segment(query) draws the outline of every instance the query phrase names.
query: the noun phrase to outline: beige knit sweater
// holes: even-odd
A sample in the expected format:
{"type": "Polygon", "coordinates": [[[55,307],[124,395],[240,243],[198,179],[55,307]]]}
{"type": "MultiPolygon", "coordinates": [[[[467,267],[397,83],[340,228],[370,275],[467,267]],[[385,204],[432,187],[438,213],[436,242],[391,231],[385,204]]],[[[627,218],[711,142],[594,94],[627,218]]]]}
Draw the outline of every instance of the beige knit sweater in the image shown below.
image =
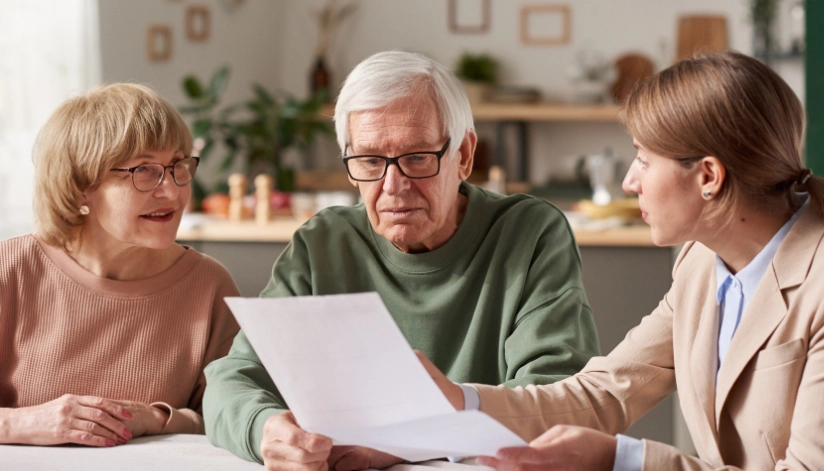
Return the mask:
{"type": "Polygon", "coordinates": [[[44,403],[66,394],[88,395],[153,404],[171,413],[163,433],[204,433],[200,411],[205,382],[203,370],[207,364],[227,353],[239,328],[222,298],[238,295],[238,290],[227,270],[215,260],[190,248],[171,268],[147,280],[125,282],[101,278],[85,270],[63,251],[27,235],[0,242],[0,407],[26,407],[44,403]]]}

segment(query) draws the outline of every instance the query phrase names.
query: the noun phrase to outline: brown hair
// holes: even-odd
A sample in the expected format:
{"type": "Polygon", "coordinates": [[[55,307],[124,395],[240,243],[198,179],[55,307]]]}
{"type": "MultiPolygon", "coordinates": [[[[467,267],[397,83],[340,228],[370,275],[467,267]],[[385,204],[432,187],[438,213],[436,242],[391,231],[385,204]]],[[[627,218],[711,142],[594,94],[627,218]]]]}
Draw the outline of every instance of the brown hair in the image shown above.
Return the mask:
{"type": "Polygon", "coordinates": [[[179,150],[189,156],[192,149],[192,138],[189,129],[173,105],[148,87],[135,84],[120,83],[105,86],[65,102],[54,112],[38,134],[34,148],[33,157],[35,165],[35,190],[34,205],[38,235],[45,243],[66,249],[74,242],[84,221],[78,210],[85,191],[96,188],[110,169],[121,165],[148,150],[179,150]]]}
{"type": "Polygon", "coordinates": [[[770,213],[787,213],[799,209],[793,191],[809,191],[811,200],[810,207],[820,217],[824,217],[824,179],[814,176],[803,184],[806,174],[802,156],[805,128],[805,115],[800,101],[786,83],[771,69],[755,59],[736,52],[728,51],[684,60],[638,84],[627,100],[624,111],[626,124],[631,134],[646,148],[656,154],[676,159],[689,166],[707,155],[719,158],[728,173],[717,196],[718,204],[716,215],[723,214],[729,206],[742,199],[770,213]]]}

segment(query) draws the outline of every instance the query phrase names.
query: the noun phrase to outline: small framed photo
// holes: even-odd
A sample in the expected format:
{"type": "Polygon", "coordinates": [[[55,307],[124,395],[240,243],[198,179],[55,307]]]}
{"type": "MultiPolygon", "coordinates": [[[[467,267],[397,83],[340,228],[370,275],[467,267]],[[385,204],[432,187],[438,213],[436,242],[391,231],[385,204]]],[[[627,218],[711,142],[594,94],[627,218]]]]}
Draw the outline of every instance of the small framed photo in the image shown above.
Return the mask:
{"type": "Polygon", "coordinates": [[[553,46],[569,44],[571,34],[571,18],[570,7],[565,4],[535,4],[522,6],[520,14],[520,28],[521,42],[526,45],[553,46]]]}
{"type": "Polygon", "coordinates": [[[147,34],[147,56],[150,61],[155,62],[162,62],[170,59],[172,52],[172,35],[171,28],[167,25],[155,24],[148,27],[147,34]]]}
{"type": "Polygon", "coordinates": [[[448,16],[449,30],[454,33],[461,34],[482,34],[489,31],[491,20],[491,0],[448,0],[448,16]]]}
{"type": "Polygon", "coordinates": [[[186,37],[193,42],[199,42],[206,41],[210,34],[210,11],[208,7],[197,5],[191,5],[186,8],[185,19],[185,27],[186,37]]]}

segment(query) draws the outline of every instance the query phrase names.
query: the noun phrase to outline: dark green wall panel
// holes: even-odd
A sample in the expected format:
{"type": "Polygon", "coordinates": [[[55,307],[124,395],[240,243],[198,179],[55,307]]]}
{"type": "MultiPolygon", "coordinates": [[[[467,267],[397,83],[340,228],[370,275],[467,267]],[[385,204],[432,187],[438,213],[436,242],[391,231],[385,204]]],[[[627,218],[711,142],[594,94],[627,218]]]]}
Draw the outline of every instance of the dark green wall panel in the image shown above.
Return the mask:
{"type": "Polygon", "coordinates": [[[806,24],[805,28],[806,42],[805,72],[806,78],[806,106],[808,118],[806,164],[816,175],[824,176],[824,0],[806,0],[805,4],[806,16],[806,24]]]}

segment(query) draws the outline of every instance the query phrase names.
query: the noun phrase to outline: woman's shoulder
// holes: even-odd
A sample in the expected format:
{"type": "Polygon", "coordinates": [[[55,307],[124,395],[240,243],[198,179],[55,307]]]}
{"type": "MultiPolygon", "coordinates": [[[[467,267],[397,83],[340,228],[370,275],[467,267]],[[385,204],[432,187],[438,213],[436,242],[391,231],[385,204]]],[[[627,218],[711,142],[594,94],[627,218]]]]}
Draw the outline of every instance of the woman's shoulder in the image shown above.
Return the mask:
{"type": "Polygon", "coordinates": [[[0,241],[0,273],[5,278],[6,273],[12,273],[21,274],[26,273],[33,269],[37,268],[44,255],[42,250],[36,238],[32,234],[28,234],[0,241]]]}
{"type": "Polygon", "coordinates": [[[232,291],[237,291],[235,283],[228,269],[216,259],[206,254],[201,253],[190,247],[187,247],[187,252],[183,257],[193,261],[190,271],[195,275],[193,279],[197,280],[197,283],[207,283],[219,286],[232,291]]]}

